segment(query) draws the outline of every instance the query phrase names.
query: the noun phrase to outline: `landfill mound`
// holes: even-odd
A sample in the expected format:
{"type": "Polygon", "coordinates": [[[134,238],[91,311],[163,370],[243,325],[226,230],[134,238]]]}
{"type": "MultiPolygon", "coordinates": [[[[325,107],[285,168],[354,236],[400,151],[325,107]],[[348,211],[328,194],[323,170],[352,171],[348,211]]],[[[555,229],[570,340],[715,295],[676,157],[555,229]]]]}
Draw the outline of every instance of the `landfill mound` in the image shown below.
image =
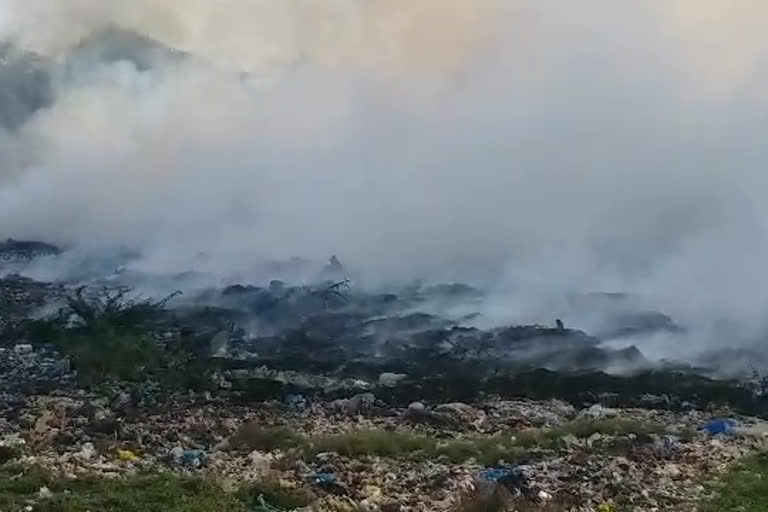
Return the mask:
{"type": "MultiPolygon", "coordinates": [[[[651,363],[637,347],[611,348],[604,341],[648,331],[680,332],[683,328],[661,313],[638,312],[599,333],[583,332],[553,317],[551,325],[508,325],[480,328],[472,309],[486,293],[469,285],[420,283],[374,292],[354,286],[339,259],[333,256],[310,284],[291,284],[282,280],[197,287],[148,298],[129,287],[142,279],[124,268],[106,275],[48,282],[25,275],[23,269],[54,263],[67,252],[46,243],[9,241],[0,249],[13,254],[0,286],[0,468],[35,468],[70,477],[130,476],[138,469],[225,479],[235,486],[271,484],[272,491],[259,494],[259,510],[418,511],[525,510],[614,511],[694,510],[713,491],[704,483],[726,471],[730,464],[765,446],[768,381],[756,373],[751,380],[714,379],[705,366],[651,363]],[[605,372],[620,366],[622,374],[605,372]]],[[[57,496],[47,488],[26,499],[32,507],[57,496]]],[[[165,276],[164,285],[189,283],[187,275],[165,276]]]]}

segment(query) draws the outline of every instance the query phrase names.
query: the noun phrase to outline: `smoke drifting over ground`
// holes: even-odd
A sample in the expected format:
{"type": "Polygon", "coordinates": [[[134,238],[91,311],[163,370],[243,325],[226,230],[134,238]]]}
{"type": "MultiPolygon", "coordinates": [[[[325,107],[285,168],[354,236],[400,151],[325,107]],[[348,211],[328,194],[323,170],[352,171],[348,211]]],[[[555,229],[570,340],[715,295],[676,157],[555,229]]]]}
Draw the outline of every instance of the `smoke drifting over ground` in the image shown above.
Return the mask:
{"type": "MultiPolygon", "coordinates": [[[[542,320],[570,313],[565,297],[572,292],[615,290],[637,293],[643,305],[664,311],[694,330],[690,341],[711,346],[761,338],[768,323],[768,251],[765,142],[768,110],[768,38],[763,29],[768,9],[762,2],[746,0],[725,8],[716,1],[662,0],[619,5],[606,0],[580,2],[475,0],[195,1],[0,0],[0,39],[38,56],[50,70],[50,93],[0,137],[0,235],[44,239],[68,245],[126,245],[143,250],[145,268],[168,272],[192,268],[223,273],[245,272],[254,262],[298,256],[323,259],[333,253],[372,282],[420,277],[490,281],[504,298],[490,303],[488,318],[542,320]],[[120,45],[134,60],[105,59],[99,49],[111,44],[119,30],[155,41],[152,52],[134,40],[120,45]]],[[[7,116],[18,97],[0,103],[0,116],[7,116]]]]}

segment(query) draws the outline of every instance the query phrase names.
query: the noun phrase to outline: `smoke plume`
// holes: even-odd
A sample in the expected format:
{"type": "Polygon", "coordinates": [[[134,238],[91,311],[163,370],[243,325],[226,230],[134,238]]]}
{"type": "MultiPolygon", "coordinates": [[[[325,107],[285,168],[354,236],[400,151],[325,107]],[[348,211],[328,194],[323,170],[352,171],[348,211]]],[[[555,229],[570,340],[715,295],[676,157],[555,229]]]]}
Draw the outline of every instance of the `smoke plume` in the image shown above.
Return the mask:
{"type": "Polygon", "coordinates": [[[243,272],[256,262],[298,256],[323,259],[333,253],[376,283],[414,278],[467,279],[491,283],[501,298],[488,307],[489,318],[546,320],[569,313],[564,298],[571,292],[620,290],[636,294],[645,306],[664,311],[693,329],[689,342],[705,346],[760,339],[768,326],[768,232],[766,121],[768,114],[768,6],[759,1],[657,0],[619,5],[613,1],[493,0],[185,0],[0,0],[0,39],[52,68],[45,100],[0,136],[0,235],[51,240],[66,245],[125,244],[142,250],[146,267],[165,272],[196,267],[221,273],[243,272]],[[133,34],[161,51],[126,49],[147,60],[106,58],[97,51],[118,34],[133,34]]]}

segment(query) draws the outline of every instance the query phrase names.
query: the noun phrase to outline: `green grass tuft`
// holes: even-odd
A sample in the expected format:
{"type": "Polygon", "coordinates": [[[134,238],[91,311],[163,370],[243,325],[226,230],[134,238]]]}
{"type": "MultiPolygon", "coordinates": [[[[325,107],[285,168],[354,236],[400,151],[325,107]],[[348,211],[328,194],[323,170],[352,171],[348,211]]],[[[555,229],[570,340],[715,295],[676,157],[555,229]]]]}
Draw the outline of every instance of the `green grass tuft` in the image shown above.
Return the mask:
{"type": "Polygon", "coordinates": [[[167,473],[145,473],[113,478],[90,477],[75,479],[69,479],[37,468],[8,464],[0,469],[0,510],[11,512],[21,511],[28,505],[32,505],[35,512],[260,512],[286,512],[309,505],[316,497],[304,489],[283,488],[278,482],[267,481],[249,484],[230,492],[213,480],[167,473]],[[52,497],[40,497],[40,489],[45,487],[52,493],[52,497]]]}
{"type": "Polygon", "coordinates": [[[764,452],[747,458],[733,467],[717,484],[713,484],[710,490],[714,493],[713,497],[706,499],[699,507],[699,512],[763,512],[768,511],[768,453],[764,452]]]}
{"type": "Polygon", "coordinates": [[[267,427],[254,423],[244,424],[231,440],[231,448],[266,451],[296,449],[309,456],[324,452],[334,452],[347,457],[374,456],[393,458],[435,459],[442,458],[454,463],[460,463],[472,459],[483,465],[493,465],[502,460],[507,463],[515,463],[529,457],[536,450],[556,450],[563,446],[562,438],[570,433],[580,439],[587,438],[595,433],[614,436],[630,434],[644,435],[664,433],[663,425],[616,419],[581,421],[566,424],[554,429],[533,430],[516,433],[506,433],[484,437],[479,436],[445,440],[406,430],[362,430],[327,436],[308,437],[284,427],[267,427]]]}
{"type": "Polygon", "coordinates": [[[20,511],[28,504],[34,504],[33,509],[37,512],[246,512],[246,504],[235,495],[226,492],[215,482],[189,477],[184,477],[167,474],[145,474],[122,478],[83,478],[75,480],[68,480],[35,468],[7,467],[0,471],[0,511],[20,511]],[[52,492],[52,497],[42,499],[38,494],[44,486],[52,492]]]}

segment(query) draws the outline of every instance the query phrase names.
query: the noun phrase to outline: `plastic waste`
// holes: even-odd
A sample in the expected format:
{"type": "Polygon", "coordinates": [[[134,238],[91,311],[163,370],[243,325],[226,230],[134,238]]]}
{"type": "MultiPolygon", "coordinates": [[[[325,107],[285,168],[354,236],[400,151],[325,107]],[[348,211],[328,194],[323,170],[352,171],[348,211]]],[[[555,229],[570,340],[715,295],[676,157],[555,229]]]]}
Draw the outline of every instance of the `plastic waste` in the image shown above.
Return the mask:
{"type": "Polygon", "coordinates": [[[531,490],[528,484],[527,479],[520,467],[497,467],[483,470],[479,472],[478,477],[480,481],[503,487],[515,493],[528,492],[531,490]]]}
{"type": "Polygon", "coordinates": [[[718,419],[710,422],[700,428],[699,430],[703,430],[712,435],[723,434],[728,435],[732,434],[735,424],[733,421],[726,419],[718,419]]]}
{"type": "Polygon", "coordinates": [[[142,459],[130,450],[125,450],[117,449],[117,456],[120,461],[127,462],[137,462],[142,459]]]}
{"type": "Polygon", "coordinates": [[[338,495],[343,495],[347,494],[347,490],[345,486],[338,482],[336,475],[332,473],[316,473],[312,478],[312,482],[330,493],[338,495]]]}
{"type": "Polygon", "coordinates": [[[337,478],[335,474],[331,473],[316,473],[314,476],[314,482],[318,484],[333,484],[337,482],[337,478]]]}
{"type": "Polygon", "coordinates": [[[200,450],[184,450],[181,454],[179,458],[180,463],[184,465],[194,467],[196,468],[201,466],[205,457],[205,453],[200,450]]]}
{"type": "Polygon", "coordinates": [[[513,475],[513,470],[509,468],[493,468],[491,469],[482,470],[479,475],[481,480],[489,482],[499,482],[513,475]]]}
{"type": "Polygon", "coordinates": [[[291,394],[286,397],[285,403],[289,409],[293,411],[300,412],[306,409],[307,405],[307,400],[305,396],[300,394],[291,394]]]}
{"type": "Polygon", "coordinates": [[[93,458],[97,452],[92,442],[88,442],[83,444],[80,451],[75,455],[82,460],[89,460],[93,458]]]}

